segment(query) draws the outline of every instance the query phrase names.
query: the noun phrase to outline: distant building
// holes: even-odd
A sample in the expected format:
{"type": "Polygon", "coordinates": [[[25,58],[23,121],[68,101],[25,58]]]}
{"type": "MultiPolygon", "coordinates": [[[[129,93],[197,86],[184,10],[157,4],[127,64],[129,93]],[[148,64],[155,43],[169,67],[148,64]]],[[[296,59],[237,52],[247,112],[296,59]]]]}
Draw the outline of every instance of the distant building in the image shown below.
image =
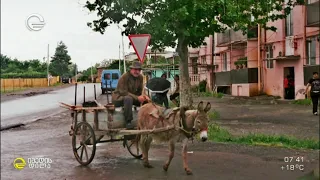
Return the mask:
{"type": "Polygon", "coordinates": [[[111,64],[115,61],[118,61],[118,59],[104,59],[97,68],[97,82],[100,82],[100,78],[103,70],[108,69],[108,68],[110,65],[111,64]]]}
{"type": "Polygon", "coordinates": [[[303,93],[308,80],[314,71],[319,72],[320,66],[319,50],[320,44],[320,31],[319,0],[309,0],[306,5],[296,6],[292,9],[289,15],[284,19],[280,19],[276,21],[267,23],[268,26],[274,26],[278,29],[275,32],[261,28],[258,34],[259,26],[248,27],[249,34],[243,35],[242,32],[229,29],[222,33],[216,33],[204,39],[207,45],[196,48],[189,48],[189,72],[192,85],[197,85],[202,80],[207,79],[208,88],[235,96],[255,96],[264,93],[268,95],[277,96],[285,99],[284,82],[284,78],[288,75],[293,78],[294,84],[291,94],[291,99],[304,99],[305,95],[303,93]]]}
{"type": "MultiPolygon", "coordinates": [[[[146,53],[146,58],[149,59],[152,57],[156,57],[157,55],[157,57],[162,56],[166,58],[167,59],[173,58],[173,57],[175,53],[176,52],[170,51],[153,51],[149,48],[146,53]]],[[[125,55],[125,60],[128,61],[133,61],[137,59],[138,59],[138,58],[135,52],[130,52],[129,54],[125,55]]]]}

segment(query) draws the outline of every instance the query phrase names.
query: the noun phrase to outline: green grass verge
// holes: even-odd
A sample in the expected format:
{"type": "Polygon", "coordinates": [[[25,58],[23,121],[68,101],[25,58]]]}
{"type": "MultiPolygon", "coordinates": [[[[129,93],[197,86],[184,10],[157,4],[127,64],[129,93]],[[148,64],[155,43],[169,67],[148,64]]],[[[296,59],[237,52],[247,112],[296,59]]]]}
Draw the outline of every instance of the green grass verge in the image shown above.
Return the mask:
{"type": "Polygon", "coordinates": [[[311,99],[301,99],[293,101],[293,104],[304,105],[312,105],[312,103],[311,99]]]}
{"type": "Polygon", "coordinates": [[[1,94],[3,94],[17,92],[29,89],[29,88],[24,87],[22,88],[12,88],[8,89],[8,88],[5,89],[1,89],[1,94]]]}
{"type": "Polygon", "coordinates": [[[270,146],[277,147],[281,147],[299,149],[299,148],[304,149],[312,149],[316,150],[320,149],[319,146],[319,141],[318,141],[311,139],[299,139],[292,137],[286,136],[280,135],[282,136],[275,136],[260,134],[250,134],[242,136],[236,137],[238,136],[232,136],[230,132],[223,128],[222,128],[216,124],[210,124],[208,132],[208,139],[217,142],[224,142],[241,144],[254,145],[270,146]]]}
{"type": "Polygon", "coordinates": [[[215,120],[220,119],[220,113],[219,112],[215,110],[211,110],[208,114],[210,120],[215,120]]]}
{"type": "Polygon", "coordinates": [[[225,95],[223,93],[219,93],[207,92],[201,92],[200,95],[200,97],[210,97],[221,98],[225,95]]]}

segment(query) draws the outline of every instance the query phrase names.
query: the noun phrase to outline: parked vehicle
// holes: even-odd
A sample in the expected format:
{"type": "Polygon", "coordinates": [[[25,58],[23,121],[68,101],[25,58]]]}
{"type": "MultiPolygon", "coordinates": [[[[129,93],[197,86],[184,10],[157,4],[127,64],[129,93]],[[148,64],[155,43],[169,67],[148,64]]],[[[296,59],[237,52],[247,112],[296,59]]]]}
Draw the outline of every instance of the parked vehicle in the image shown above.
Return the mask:
{"type": "Polygon", "coordinates": [[[117,86],[119,78],[121,77],[121,72],[119,70],[113,69],[109,69],[111,70],[103,70],[101,76],[101,86],[102,94],[104,94],[108,92],[108,91],[115,90],[117,86]]]}
{"type": "Polygon", "coordinates": [[[61,80],[61,82],[65,84],[69,84],[69,77],[62,77],[61,80]]]}

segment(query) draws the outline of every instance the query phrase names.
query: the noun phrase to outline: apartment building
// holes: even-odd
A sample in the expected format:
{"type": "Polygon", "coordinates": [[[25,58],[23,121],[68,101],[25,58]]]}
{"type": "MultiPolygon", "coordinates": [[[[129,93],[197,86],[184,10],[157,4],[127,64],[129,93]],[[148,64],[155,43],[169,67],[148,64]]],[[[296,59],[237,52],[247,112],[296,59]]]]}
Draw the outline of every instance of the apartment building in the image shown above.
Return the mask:
{"type": "Polygon", "coordinates": [[[267,94],[280,97],[285,98],[284,84],[283,82],[285,77],[289,75],[293,78],[294,82],[293,96],[289,99],[302,99],[306,96],[302,93],[305,89],[308,79],[312,77],[312,72],[316,71],[320,72],[319,51],[319,31],[319,5],[320,7],[319,0],[310,0],[306,6],[296,6],[287,17],[287,18],[273,22],[268,23],[269,26],[272,25],[278,28],[276,32],[262,30],[261,37],[261,56],[263,60],[262,73],[262,79],[263,91],[267,94]]]}
{"type": "Polygon", "coordinates": [[[292,94],[292,99],[301,99],[305,97],[303,93],[308,79],[312,76],[312,72],[316,71],[320,72],[319,48],[320,50],[319,41],[320,37],[319,32],[319,0],[310,0],[306,6],[296,6],[287,18],[273,22],[269,22],[267,26],[274,26],[277,28],[276,32],[263,29],[257,26],[248,28],[248,34],[243,36],[242,32],[237,32],[230,29],[223,33],[214,34],[213,41],[209,40],[211,36],[205,39],[208,45],[195,49],[189,49],[189,71],[192,84],[196,84],[203,79],[208,78],[208,71],[213,77],[210,81],[212,87],[218,91],[238,96],[254,96],[263,93],[284,98],[286,97],[283,82],[285,77],[291,76],[295,85],[292,94]],[[211,65],[212,69],[207,68],[207,72],[200,70],[202,62],[204,62],[211,65]]]}
{"type": "Polygon", "coordinates": [[[214,86],[214,71],[216,66],[214,65],[213,60],[212,51],[213,53],[213,37],[211,34],[208,38],[207,36],[204,41],[207,44],[197,48],[190,48],[188,49],[189,53],[188,59],[189,67],[189,72],[191,85],[198,85],[200,81],[205,80],[207,81],[207,89],[209,90],[213,90],[214,86]]]}

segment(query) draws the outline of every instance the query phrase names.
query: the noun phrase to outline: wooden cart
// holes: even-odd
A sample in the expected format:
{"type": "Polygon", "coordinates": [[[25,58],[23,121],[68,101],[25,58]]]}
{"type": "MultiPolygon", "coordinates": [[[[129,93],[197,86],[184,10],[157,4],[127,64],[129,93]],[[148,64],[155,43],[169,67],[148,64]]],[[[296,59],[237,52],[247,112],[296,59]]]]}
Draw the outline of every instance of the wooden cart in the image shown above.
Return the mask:
{"type": "Polygon", "coordinates": [[[75,158],[82,165],[87,165],[91,163],[95,155],[96,149],[96,145],[99,143],[106,143],[110,142],[123,141],[123,147],[127,149],[132,156],[138,159],[143,158],[139,148],[136,135],[143,134],[163,132],[175,128],[173,127],[168,127],[150,130],[136,130],[138,107],[134,107],[133,111],[134,119],[131,123],[136,127],[132,130],[126,130],[125,127],[126,123],[122,112],[122,108],[116,108],[113,104],[109,102],[105,105],[100,104],[96,99],[96,88],[94,84],[95,101],[85,101],[85,86],[84,89],[84,100],[81,105],[77,105],[76,101],[77,97],[77,84],[75,84],[75,105],[72,105],[64,103],[60,103],[62,107],[69,109],[71,112],[72,121],[71,128],[68,135],[72,136],[72,146],[75,158]]]}

